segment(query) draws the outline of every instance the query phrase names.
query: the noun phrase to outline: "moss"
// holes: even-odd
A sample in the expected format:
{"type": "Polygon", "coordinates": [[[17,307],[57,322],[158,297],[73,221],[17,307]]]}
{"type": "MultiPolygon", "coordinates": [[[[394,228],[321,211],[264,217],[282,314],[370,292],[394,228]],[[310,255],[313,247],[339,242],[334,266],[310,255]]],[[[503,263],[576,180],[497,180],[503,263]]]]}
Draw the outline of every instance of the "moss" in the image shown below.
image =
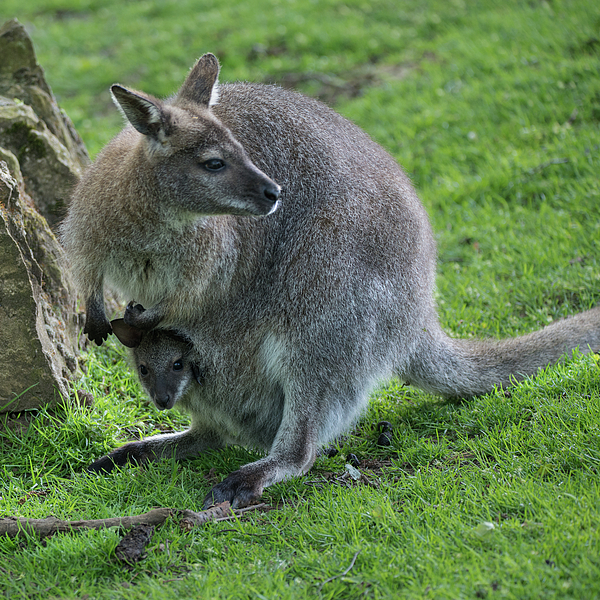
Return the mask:
{"type": "Polygon", "coordinates": [[[45,157],[47,153],[46,147],[43,140],[37,131],[32,129],[23,123],[15,123],[5,131],[3,137],[4,144],[15,153],[20,163],[27,158],[41,159],[45,157]]]}
{"type": "Polygon", "coordinates": [[[2,144],[13,152],[20,163],[29,158],[36,160],[44,158],[47,154],[46,146],[42,138],[37,131],[33,130],[25,124],[20,122],[14,124],[3,132],[2,139],[2,144]]]}

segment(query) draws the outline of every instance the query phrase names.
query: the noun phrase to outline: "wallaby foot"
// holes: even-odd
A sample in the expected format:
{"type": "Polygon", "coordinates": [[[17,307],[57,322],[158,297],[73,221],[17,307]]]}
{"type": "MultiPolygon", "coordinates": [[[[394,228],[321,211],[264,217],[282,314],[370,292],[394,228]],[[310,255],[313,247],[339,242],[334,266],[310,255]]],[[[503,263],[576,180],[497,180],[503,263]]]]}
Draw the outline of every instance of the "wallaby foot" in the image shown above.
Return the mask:
{"type": "Polygon", "coordinates": [[[137,441],[128,443],[114,450],[107,455],[100,458],[87,467],[87,471],[93,473],[109,473],[117,467],[121,467],[129,463],[140,465],[150,462],[171,458],[178,460],[196,456],[209,447],[213,449],[224,447],[224,443],[219,435],[212,430],[197,426],[179,433],[162,434],[150,437],[137,441]]]}
{"type": "Polygon", "coordinates": [[[109,473],[117,467],[125,466],[128,463],[141,463],[145,461],[147,453],[143,450],[144,442],[132,442],[121,447],[108,454],[98,459],[88,466],[86,470],[91,473],[109,473]]]}
{"type": "Polygon", "coordinates": [[[204,509],[225,501],[229,501],[232,508],[238,508],[246,506],[260,499],[264,486],[264,477],[259,473],[254,474],[246,472],[249,470],[242,468],[230,474],[223,481],[212,488],[205,498],[204,503],[204,509]]]}
{"type": "Polygon", "coordinates": [[[132,300],[127,306],[124,315],[124,320],[127,325],[145,331],[149,331],[157,327],[163,318],[162,312],[154,306],[152,309],[146,310],[141,304],[137,304],[132,300]]]}
{"type": "Polygon", "coordinates": [[[307,472],[312,466],[316,457],[316,447],[310,444],[304,444],[300,447],[286,447],[257,461],[243,466],[226,477],[223,481],[212,488],[205,498],[204,503],[204,509],[221,502],[229,501],[233,508],[240,508],[259,500],[265,488],[271,485],[307,472]]]}

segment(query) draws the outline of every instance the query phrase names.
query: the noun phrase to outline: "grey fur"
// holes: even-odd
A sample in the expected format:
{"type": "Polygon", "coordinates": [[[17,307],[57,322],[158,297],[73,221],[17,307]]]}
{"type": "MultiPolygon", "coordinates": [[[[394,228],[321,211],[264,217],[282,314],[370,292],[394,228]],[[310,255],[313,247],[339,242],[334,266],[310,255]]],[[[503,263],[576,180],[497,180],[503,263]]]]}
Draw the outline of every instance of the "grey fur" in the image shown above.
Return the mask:
{"type": "Polygon", "coordinates": [[[600,348],[600,308],[595,308],[526,336],[500,342],[450,339],[440,328],[433,298],[437,250],[427,216],[406,175],[389,155],[357,127],[317,101],[277,87],[243,83],[219,85],[219,102],[211,107],[218,66],[212,54],[200,59],[171,105],[119,87],[134,127],[127,127],[99,156],[77,188],[63,231],[63,240],[88,307],[88,331],[99,341],[111,331],[103,311],[102,286],[105,281],[149,309],[130,304],[124,321],[142,330],[173,327],[192,339],[194,356],[206,368],[206,381],[181,398],[194,417],[192,429],[176,438],[145,439],[151,458],[179,439],[178,456],[228,442],[266,448],[268,456],[241,468],[212,490],[209,498],[243,504],[259,496],[265,486],[309,470],[318,448],[350,426],[364,407],[374,383],[394,375],[436,394],[466,397],[481,394],[533,373],[577,346],[584,352],[600,348]],[[212,154],[234,158],[222,176],[189,184],[194,165],[212,154]],[[262,218],[247,218],[272,211],[278,192],[273,180],[282,186],[279,210],[262,218]],[[271,206],[263,198],[268,188],[271,206]]]}

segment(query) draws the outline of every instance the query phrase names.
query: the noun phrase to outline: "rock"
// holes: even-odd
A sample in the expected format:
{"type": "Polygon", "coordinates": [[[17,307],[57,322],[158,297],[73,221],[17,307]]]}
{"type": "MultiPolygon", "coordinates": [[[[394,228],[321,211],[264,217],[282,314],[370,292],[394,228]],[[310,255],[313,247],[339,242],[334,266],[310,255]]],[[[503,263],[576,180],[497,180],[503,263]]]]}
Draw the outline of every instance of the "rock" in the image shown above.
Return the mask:
{"type": "MultiPolygon", "coordinates": [[[[22,25],[16,19],[5,23],[0,29],[0,137],[0,145],[6,150],[10,151],[18,161],[27,193],[33,198],[38,210],[46,219],[51,226],[55,226],[65,214],[71,191],[89,160],[87,152],[71,121],[59,107],[44,77],[43,71],[37,62],[32,42],[22,25]]],[[[17,176],[11,163],[7,161],[13,177],[17,176]]]]}
{"type": "Polygon", "coordinates": [[[13,412],[55,404],[61,395],[68,398],[68,381],[78,372],[76,337],[80,324],[76,308],[74,289],[66,271],[59,266],[63,255],[62,249],[44,218],[37,213],[30,199],[9,172],[6,162],[0,161],[0,347],[0,412],[13,412]]]}
{"type": "Polygon", "coordinates": [[[58,223],[68,201],[71,189],[89,160],[83,144],[66,115],[60,110],[37,62],[31,41],[20,24],[13,20],[0,27],[0,183],[0,349],[0,412],[16,412],[55,404],[62,396],[66,399],[69,394],[69,381],[78,374],[78,339],[82,316],[77,310],[75,289],[65,265],[64,253],[50,226],[58,223]]]}

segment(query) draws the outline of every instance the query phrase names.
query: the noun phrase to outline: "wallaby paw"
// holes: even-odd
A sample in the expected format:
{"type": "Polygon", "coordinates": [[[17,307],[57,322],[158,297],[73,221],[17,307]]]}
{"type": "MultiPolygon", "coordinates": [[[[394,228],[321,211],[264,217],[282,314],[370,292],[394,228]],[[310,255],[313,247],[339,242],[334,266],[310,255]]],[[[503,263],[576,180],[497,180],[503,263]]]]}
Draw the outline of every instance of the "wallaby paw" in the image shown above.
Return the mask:
{"type": "Polygon", "coordinates": [[[89,340],[95,342],[99,347],[105,341],[112,332],[112,328],[108,320],[102,321],[103,322],[92,321],[87,318],[83,332],[87,336],[89,340]]]}
{"type": "Polygon", "coordinates": [[[205,498],[204,503],[204,509],[207,509],[214,505],[225,501],[229,501],[233,509],[243,507],[258,501],[262,495],[263,486],[258,481],[254,481],[240,470],[232,473],[223,481],[212,488],[205,498]]]}
{"type": "Polygon", "coordinates": [[[131,462],[142,462],[142,458],[143,454],[138,443],[133,442],[115,450],[109,454],[98,459],[86,468],[87,472],[94,473],[109,473],[117,467],[121,467],[131,462]]]}

